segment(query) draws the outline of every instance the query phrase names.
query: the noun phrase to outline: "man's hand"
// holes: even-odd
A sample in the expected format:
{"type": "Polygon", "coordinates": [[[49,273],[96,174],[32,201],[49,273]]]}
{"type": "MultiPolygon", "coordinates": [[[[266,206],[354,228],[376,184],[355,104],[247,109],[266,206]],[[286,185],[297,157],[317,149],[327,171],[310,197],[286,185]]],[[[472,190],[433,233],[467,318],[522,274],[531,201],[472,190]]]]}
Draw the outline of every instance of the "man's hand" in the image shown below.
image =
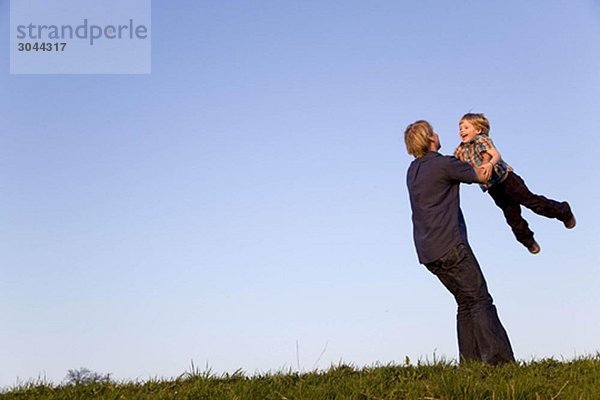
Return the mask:
{"type": "Polygon", "coordinates": [[[477,176],[478,182],[480,183],[484,183],[488,182],[491,177],[491,170],[492,172],[491,164],[487,163],[483,166],[481,167],[475,167],[474,170],[477,176]],[[485,165],[489,167],[486,168],[485,165]]]}
{"type": "Polygon", "coordinates": [[[490,179],[492,175],[493,169],[493,164],[490,162],[488,162],[484,164],[483,163],[482,167],[485,171],[485,175],[488,177],[486,181],[490,179]]]}

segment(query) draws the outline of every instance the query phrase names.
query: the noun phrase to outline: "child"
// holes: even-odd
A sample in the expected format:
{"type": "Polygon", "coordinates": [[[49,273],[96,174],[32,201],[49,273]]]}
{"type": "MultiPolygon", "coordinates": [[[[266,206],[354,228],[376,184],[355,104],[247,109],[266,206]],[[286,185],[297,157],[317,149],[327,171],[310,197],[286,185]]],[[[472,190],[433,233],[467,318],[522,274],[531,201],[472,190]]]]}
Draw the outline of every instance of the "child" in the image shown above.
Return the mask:
{"type": "Polygon", "coordinates": [[[498,207],[500,207],[517,240],[521,243],[533,254],[539,253],[541,249],[538,243],[534,239],[534,233],[529,229],[527,221],[522,217],[520,205],[525,206],[537,214],[562,221],[567,229],[572,229],[577,223],[568,203],[555,201],[542,196],[531,193],[523,181],[501,157],[489,136],[489,122],[484,114],[467,113],[461,119],[459,124],[461,141],[453,155],[460,160],[468,162],[475,167],[482,167],[491,172],[491,179],[486,183],[480,185],[483,191],[488,191],[498,207]]]}

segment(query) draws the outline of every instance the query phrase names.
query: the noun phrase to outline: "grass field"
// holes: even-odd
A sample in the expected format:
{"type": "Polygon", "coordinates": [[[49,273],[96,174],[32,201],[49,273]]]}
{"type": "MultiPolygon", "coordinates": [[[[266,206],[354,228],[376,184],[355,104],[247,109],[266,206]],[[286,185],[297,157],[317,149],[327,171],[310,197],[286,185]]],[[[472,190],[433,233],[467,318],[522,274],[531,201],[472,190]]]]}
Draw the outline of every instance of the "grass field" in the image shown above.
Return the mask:
{"type": "Polygon", "coordinates": [[[469,363],[458,366],[450,362],[419,363],[415,365],[391,365],[357,368],[346,365],[333,366],[329,370],[304,373],[288,372],[271,373],[249,376],[240,371],[219,376],[208,371],[204,372],[193,370],[173,380],[157,380],[142,382],[115,382],[105,377],[81,382],[58,385],[40,382],[24,384],[4,391],[0,395],[1,400],[46,399],[50,400],[133,399],[155,400],[164,399],[196,399],[217,400],[221,399],[256,400],[316,400],[343,399],[364,400],[397,399],[447,400],[452,399],[509,399],[513,400],[530,399],[561,399],[600,400],[600,353],[595,356],[581,358],[570,361],[559,361],[552,359],[517,363],[495,367],[479,363],[469,363]]]}

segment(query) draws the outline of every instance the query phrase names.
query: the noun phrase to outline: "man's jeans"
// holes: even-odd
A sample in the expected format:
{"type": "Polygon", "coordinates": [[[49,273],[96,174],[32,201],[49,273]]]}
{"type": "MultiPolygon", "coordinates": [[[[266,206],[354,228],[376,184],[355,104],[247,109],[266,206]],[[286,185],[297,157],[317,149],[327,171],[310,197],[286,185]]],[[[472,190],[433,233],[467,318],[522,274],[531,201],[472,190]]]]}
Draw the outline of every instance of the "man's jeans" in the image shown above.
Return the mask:
{"type": "Polygon", "coordinates": [[[425,265],[429,270],[438,277],[443,284],[453,295],[458,305],[457,324],[459,352],[461,360],[479,360],[494,365],[515,360],[508,336],[499,319],[493,300],[488,291],[485,279],[478,263],[470,247],[464,244],[459,244],[440,259],[425,265]]]}

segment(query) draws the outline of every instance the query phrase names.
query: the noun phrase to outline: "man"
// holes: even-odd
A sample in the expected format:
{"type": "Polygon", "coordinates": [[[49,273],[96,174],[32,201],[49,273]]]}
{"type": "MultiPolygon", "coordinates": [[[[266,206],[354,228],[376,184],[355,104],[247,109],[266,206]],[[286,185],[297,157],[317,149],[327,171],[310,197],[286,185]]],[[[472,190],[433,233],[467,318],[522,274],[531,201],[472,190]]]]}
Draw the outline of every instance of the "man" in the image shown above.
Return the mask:
{"type": "Polygon", "coordinates": [[[515,360],[507,334],[500,321],[479,265],[468,243],[465,222],[460,208],[459,195],[459,183],[487,182],[490,173],[478,168],[474,169],[467,163],[462,162],[453,157],[441,155],[438,151],[441,147],[439,137],[427,121],[420,120],[408,126],[405,132],[405,141],[408,153],[415,157],[407,172],[407,183],[412,211],[414,240],[419,262],[425,265],[453,295],[458,305],[457,326],[460,360],[478,360],[494,365],[515,360]]]}

